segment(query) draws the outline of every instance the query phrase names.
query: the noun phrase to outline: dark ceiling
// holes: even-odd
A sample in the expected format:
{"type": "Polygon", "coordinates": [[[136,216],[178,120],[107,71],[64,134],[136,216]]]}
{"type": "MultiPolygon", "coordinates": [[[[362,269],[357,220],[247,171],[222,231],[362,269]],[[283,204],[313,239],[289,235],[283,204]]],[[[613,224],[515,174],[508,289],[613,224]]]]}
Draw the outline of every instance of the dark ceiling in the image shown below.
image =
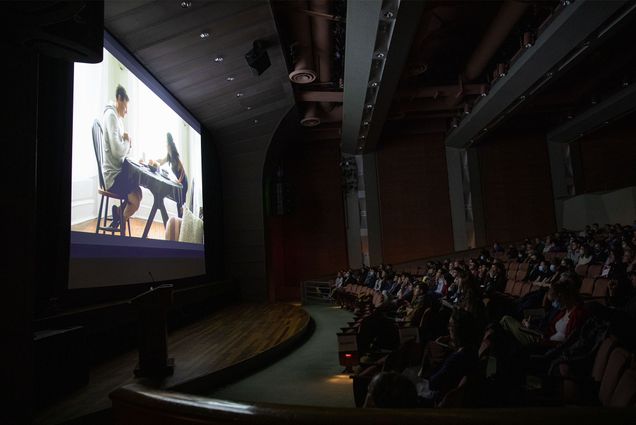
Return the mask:
{"type": "Polygon", "coordinates": [[[288,102],[285,94],[289,91],[289,82],[275,28],[272,24],[272,12],[268,1],[192,1],[190,7],[183,8],[180,1],[105,1],[105,28],[127,47],[146,68],[211,131],[230,126],[258,125],[269,117],[269,113],[278,109],[288,102]],[[261,75],[256,77],[243,56],[252,48],[255,40],[265,41],[272,66],[261,75]],[[208,39],[200,37],[203,32],[209,33],[208,39]],[[222,62],[214,62],[217,57],[222,58],[222,62]]]}

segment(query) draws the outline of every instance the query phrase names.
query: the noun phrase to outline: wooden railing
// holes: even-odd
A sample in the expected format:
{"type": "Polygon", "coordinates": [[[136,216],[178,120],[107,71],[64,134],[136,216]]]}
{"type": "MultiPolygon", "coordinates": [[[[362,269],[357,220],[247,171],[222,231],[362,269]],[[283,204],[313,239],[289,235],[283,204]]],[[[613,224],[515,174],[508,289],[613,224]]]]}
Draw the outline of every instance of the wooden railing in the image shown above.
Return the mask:
{"type": "MultiPolygon", "coordinates": [[[[151,389],[135,383],[115,390],[110,396],[113,402],[114,424],[157,425],[220,425],[224,424],[243,425],[268,424],[320,425],[327,424],[366,425],[392,424],[409,425],[473,425],[477,424],[490,425],[551,424],[568,425],[615,424],[636,424],[636,408],[616,409],[593,407],[557,408],[447,409],[370,409],[314,407],[226,401],[181,393],[151,389]]],[[[275,382],[271,389],[275,391],[275,382]]]]}

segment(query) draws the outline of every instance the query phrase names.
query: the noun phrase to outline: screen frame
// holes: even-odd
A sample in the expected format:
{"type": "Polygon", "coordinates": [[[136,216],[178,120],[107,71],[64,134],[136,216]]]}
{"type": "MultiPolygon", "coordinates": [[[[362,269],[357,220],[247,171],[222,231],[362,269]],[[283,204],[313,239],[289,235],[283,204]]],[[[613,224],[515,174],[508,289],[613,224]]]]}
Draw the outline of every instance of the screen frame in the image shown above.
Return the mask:
{"type": "MultiPolygon", "coordinates": [[[[212,141],[212,136],[182,103],[178,101],[111,33],[104,29],[104,47],[201,135],[201,165],[203,177],[203,204],[214,206],[213,210],[204,207],[204,241],[205,274],[173,280],[88,288],[69,288],[68,275],[70,248],[70,201],[71,191],[73,100],[74,63],[70,62],[62,64],[59,60],[49,66],[57,72],[58,90],[53,94],[40,97],[44,104],[62,103],[64,107],[53,110],[50,116],[45,117],[45,123],[65,123],[54,136],[65,146],[64,152],[56,168],[63,172],[68,185],[56,186],[59,192],[38,194],[50,202],[60,203],[65,221],[60,227],[38,226],[43,231],[37,251],[46,252],[45,246],[58,246],[60,255],[55,258],[67,265],[58,268],[57,278],[53,278],[43,270],[36,284],[34,318],[41,318],[63,311],[130,298],[159,283],[169,283],[175,285],[175,289],[191,287],[223,280],[225,276],[222,255],[223,242],[221,176],[218,152],[212,141]]],[[[50,168],[50,162],[41,163],[50,168]]]]}

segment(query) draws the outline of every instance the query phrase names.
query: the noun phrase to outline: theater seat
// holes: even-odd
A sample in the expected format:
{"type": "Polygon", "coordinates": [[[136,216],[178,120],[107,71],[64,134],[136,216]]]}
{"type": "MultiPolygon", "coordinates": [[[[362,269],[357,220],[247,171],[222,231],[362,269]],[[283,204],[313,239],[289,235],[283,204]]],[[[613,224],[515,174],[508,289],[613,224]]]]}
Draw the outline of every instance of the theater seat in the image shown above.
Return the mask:
{"type": "Polygon", "coordinates": [[[587,271],[589,267],[589,264],[585,264],[583,265],[577,265],[575,268],[575,270],[576,274],[583,278],[586,277],[587,277],[587,271]]]}
{"type": "Polygon", "coordinates": [[[626,350],[620,347],[614,349],[611,354],[603,375],[599,391],[599,399],[604,406],[609,406],[611,402],[619,382],[624,372],[630,366],[632,355],[626,350]]]}
{"type": "Polygon", "coordinates": [[[587,270],[587,277],[591,278],[595,278],[599,276],[601,272],[602,268],[602,265],[596,264],[589,265],[589,266],[587,270]]]}
{"type": "Polygon", "coordinates": [[[583,278],[579,293],[581,295],[591,296],[593,292],[594,288],[594,278],[588,278],[583,278]]]}
{"type": "Polygon", "coordinates": [[[456,408],[463,407],[466,390],[468,383],[468,377],[464,376],[456,387],[448,391],[437,405],[437,407],[444,408],[456,408]]]}
{"type": "Polygon", "coordinates": [[[624,372],[620,379],[608,406],[611,407],[631,407],[636,406],[636,369],[631,368],[624,372]]]}

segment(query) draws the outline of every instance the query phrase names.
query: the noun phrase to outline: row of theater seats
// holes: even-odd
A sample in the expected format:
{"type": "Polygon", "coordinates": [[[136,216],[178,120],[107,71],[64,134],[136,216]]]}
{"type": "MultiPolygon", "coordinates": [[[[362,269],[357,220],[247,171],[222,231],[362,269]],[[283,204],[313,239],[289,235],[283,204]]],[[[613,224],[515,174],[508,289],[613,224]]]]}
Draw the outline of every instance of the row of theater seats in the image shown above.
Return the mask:
{"type": "Polygon", "coordinates": [[[618,339],[613,336],[608,336],[601,344],[596,354],[592,368],[591,375],[581,378],[572,373],[576,366],[575,364],[561,363],[559,370],[562,380],[563,400],[567,404],[601,405],[605,407],[627,407],[636,405],[636,363],[635,354],[620,346],[618,339]]]}
{"type": "MultiPolygon", "coordinates": [[[[579,295],[585,300],[593,300],[602,304],[605,304],[609,288],[609,279],[600,276],[602,269],[602,265],[596,264],[585,265],[577,266],[575,271],[581,279],[581,285],[579,289],[579,295]]],[[[515,298],[522,297],[539,287],[532,282],[528,282],[523,280],[527,276],[529,263],[519,263],[515,261],[508,261],[506,265],[507,282],[504,292],[507,295],[515,298]]]]}

